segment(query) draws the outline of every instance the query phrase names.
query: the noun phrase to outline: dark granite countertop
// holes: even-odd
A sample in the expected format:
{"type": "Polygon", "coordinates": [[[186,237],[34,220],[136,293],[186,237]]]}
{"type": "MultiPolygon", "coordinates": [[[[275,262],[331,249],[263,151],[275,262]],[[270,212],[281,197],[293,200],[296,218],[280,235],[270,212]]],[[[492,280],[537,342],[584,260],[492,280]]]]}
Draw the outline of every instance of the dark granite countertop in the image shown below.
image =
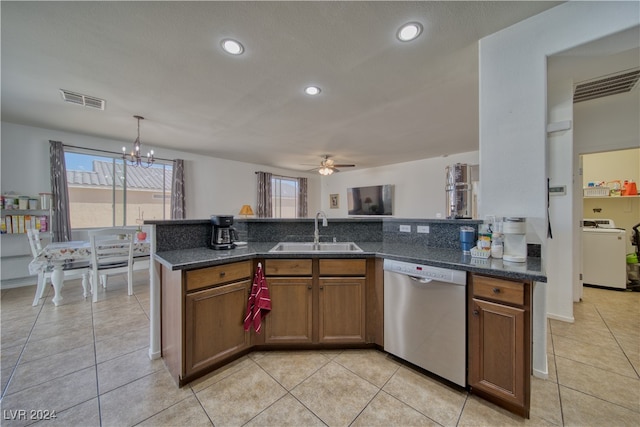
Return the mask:
{"type": "Polygon", "coordinates": [[[256,258],[308,258],[312,257],[329,258],[350,258],[373,257],[383,258],[485,274],[520,280],[520,279],[547,282],[540,258],[529,257],[525,263],[514,263],[492,258],[487,259],[473,258],[469,255],[464,255],[458,250],[422,246],[413,244],[399,243],[356,242],[363,252],[335,253],[330,252],[316,253],[270,253],[269,251],[278,242],[249,242],[246,246],[242,246],[229,250],[214,250],[204,247],[159,252],[154,255],[155,259],[163,265],[172,270],[189,270],[256,258]]]}

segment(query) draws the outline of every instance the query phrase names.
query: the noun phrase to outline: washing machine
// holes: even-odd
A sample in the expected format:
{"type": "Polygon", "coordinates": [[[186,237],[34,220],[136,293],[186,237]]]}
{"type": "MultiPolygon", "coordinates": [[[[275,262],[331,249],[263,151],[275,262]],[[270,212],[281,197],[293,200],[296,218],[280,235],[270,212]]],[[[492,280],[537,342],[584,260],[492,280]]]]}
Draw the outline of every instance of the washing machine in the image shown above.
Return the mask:
{"type": "Polygon", "coordinates": [[[610,219],[583,219],[582,260],[582,279],[584,284],[621,289],[626,289],[627,284],[626,263],[626,230],[615,227],[614,221],[610,219]]]}

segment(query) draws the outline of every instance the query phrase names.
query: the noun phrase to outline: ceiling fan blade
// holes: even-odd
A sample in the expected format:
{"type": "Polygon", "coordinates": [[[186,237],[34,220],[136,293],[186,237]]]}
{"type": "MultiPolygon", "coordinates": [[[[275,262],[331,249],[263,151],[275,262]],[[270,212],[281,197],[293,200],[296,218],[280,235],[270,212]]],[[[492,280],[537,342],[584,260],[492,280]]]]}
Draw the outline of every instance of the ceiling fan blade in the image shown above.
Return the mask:
{"type": "Polygon", "coordinates": [[[336,167],[354,167],[357,165],[353,164],[336,164],[332,166],[336,167]]]}

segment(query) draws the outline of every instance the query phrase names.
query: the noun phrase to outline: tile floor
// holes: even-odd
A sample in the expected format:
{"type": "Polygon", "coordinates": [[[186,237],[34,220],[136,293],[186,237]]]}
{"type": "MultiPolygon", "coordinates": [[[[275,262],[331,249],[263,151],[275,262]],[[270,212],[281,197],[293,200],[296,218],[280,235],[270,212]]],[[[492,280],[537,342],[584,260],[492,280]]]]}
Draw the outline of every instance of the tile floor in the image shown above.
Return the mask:
{"type": "Polygon", "coordinates": [[[549,380],[533,379],[531,420],[523,420],[465,392],[452,388],[406,367],[379,351],[254,352],[181,389],[177,388],[161,360],[148,360],[148,280],[144,272],[136,272],[135,296],[127,297],[124,276],[111,278],[107,291],[101,290],[99,303],[82,300],[80,283],[72,280],[65,285],[63,305],[56,308],[51,303],[51,293],[36,307],[31,307],[35,286],[4,290],[1,294],[1,348],[2,426],[37,424],[73,426],[287,426],[509,426],[513,425],[576,426],[638,426],[640,420],[640,293],[585,288],[584,302],[575,304],[575,324],[550,321],[548,340],[549,380]],[[46,415],[47,411],[55,411],[56,419],[37,422],[28,418],[46,415]]]}

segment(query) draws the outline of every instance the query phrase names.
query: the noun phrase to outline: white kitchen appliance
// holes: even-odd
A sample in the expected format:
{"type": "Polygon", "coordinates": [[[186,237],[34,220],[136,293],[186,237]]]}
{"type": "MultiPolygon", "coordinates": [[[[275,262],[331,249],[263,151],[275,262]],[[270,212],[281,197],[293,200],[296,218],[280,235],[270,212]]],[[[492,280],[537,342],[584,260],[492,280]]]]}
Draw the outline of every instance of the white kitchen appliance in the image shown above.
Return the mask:
{"type": "Polygon", "coordinates": [[[526,231],[526,219],[521,217],[504,217],[502,226],[504,238],[503,247],[503,261],[512,262],[517,262],[522,263],[526,261],[527,254],[526,231]]]}
{"type": "Polygon", "coordinates": [[[384,272],[384,350],[437,375],[461,386],[466,387],[466,273],[462,271],[385,259],[383,264],[384,272]]]}
{"type": "Polygon", "coordinates": [[[582,259],[582,281],[586,284],[621,289],[626,289],[627,282],[626,265],[626,229],[615,228],[614,220],[609,219],[583,219],[582,259]]]}

